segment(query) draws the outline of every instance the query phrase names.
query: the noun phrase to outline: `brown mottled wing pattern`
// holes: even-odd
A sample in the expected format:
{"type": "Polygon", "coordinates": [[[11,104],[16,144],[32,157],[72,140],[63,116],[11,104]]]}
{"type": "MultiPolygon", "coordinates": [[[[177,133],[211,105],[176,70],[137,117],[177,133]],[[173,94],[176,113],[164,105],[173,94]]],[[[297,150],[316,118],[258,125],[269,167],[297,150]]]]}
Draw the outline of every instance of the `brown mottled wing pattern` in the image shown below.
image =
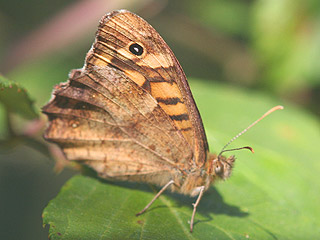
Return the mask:
{"type": "Polygon", "coordinates": [[[184,74],[178,62],[169,48],[156,31],[146,22],[135,14],[122,10],[114,12],[103,17],[100,23],[95,42],[87,55],[84,68],[80,70],[73,70],[67,83],[60,84],[55,91],[53,99],[42,109],[49,116],[49,126],[45,134],[45,138],[57,143],[63,150],[69,160],[80,160],[92,167],[102,176],[133,180],[143,180],[147,175],[161,176],[165,183],[173,171],[183,173],[196,165],[202,166],[206,160],[208,148],[201,120],[184,74]],[[141,56],[136,56],[129,51],[129,46],[133,43],[137,43],[143,47],[144,51],[141,56]]]}
{"type": "Polygon", "coordinates": [[[87,67],[94,65],[104,66],[108,64],[118,68],[128,76],[140,86],[147,90],[157,101],[162,109],[169,115],[174,122],[176,126],[182,133],[191,147],[194,148],[194,159],[197,165],[202,165],[205,160],[208,149],[207,141],[202,122],[184,73],[180,65],[171,50],[155,29],[150,26],[147,22],[138,16],[127,11],[116,11],[102,18],[93,47],[87,56],[87,67]],[[142,56],[135,56],[128,50],[130,43],[140,43],[146,50],[142,56]]]}

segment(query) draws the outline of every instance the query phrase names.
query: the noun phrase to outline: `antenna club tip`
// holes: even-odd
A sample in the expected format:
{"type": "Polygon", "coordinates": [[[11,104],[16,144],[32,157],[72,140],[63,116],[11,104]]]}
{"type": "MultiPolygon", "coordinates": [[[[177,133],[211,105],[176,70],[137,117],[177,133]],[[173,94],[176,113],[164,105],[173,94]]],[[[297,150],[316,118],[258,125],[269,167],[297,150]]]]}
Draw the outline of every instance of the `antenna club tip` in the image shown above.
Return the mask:
{"type": "Polygon", "coordinates": [[[248,146],[242,148],[250,150],[253,154],[254,153],[254,149],[252,147],[248,146]]]}
{"type": "Polygon", "coordinates": [[[284,109],[284,106],[280,105],[279,105],[275,107],[274,106],[275,110],[280,110],[284,109]]]}

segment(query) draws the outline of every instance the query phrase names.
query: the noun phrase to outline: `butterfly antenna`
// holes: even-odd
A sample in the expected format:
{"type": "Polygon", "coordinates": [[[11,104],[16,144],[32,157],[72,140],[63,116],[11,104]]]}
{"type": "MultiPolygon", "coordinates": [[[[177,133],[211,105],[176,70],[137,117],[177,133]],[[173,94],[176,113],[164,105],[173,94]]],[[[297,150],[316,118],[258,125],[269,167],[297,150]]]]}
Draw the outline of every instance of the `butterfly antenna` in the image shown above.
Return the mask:
{"type": "Polygon", "coordinates": [[[242,135],[259,122],[264,118],[274,112],[274,111],[283,109],[284,107],[280,105],[274,107],[269,110],[258,119],[255,121],[241,132],[231,139],[222,149],[218,156],[218,160],[219,158],[223,152],[230,151],[245,149],[249,149],[252,152],[254,152],[252,148],[248,146],[244,147],[231,149],[225,150],[232,142],[242,135]]]}

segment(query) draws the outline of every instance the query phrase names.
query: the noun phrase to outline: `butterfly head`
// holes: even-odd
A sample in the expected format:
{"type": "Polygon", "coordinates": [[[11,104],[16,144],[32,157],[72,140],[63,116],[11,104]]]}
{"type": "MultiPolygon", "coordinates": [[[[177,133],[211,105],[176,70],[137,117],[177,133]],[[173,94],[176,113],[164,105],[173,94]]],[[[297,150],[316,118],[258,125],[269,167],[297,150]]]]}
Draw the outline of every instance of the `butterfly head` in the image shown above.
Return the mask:
{"type": "Polygon", "coordinates": [[[232,169],[234,165],[235,160],[235,156],[233,155],[227,158],[227,157],[220,155],[217,156],[216,154],[210,154],[208,164],[209,162],[209,174],[213,176],[214,178],[219,179],[226,179],[231,176],[232,169]]]}

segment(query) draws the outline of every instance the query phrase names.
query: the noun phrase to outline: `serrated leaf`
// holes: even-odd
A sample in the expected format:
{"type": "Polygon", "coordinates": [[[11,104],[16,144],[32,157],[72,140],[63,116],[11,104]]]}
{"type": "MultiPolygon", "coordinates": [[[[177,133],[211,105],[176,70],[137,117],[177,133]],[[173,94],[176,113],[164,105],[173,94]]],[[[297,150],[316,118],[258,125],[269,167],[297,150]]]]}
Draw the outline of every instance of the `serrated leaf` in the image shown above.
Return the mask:
{"type": "MultiPolygon", "coordinates": [[[[163,194],[146,213],[138,217],[134,217],[153,197],[159,189],[136,183],[114,183],[102,181],[92,177],[76,176],[67,182],[56,198],[52,200],[43,212],[43,222],[50,225],[49,235],[51,239],[248,239],[316,239],[320,234],[320,208],[318,204],[320,182],[317,176],[320,170],[319,149],[314,147],[314,143],[320,142],[318,123],[313,116],[293,107],[285,106],[285,110],[274,113],[245,135],[238,139],[232,146],[251,146],[256,150],[254,155],[249,152],[235,152],[237,159],[233,175],[228,181],[217,184],[206,192],[198,207],[194,232],[190,234],[188,222],[192,213],[192,204],[196,198],[169,193],[163,194]]],[[[205,124],[210,148],[217,153],[226,142],[270,108],[280,103],[261,94],[244,90],[231,89],[217,84],[206,84],[200,81],[192,81],[192,89],[205,124]]]]}
{"type": "Polygon", "coordinates": [[[33,102],[29,96],[26,90],[20,86],[15,82],[10,81],[6,79],[2,76],[0,74],[0,103],[2,103],[7,111],[19,114],[21,116],[24,118],[29,119],[33,119],[37,117],[38,115],[35,110],[33,104],[33,102]]]}

